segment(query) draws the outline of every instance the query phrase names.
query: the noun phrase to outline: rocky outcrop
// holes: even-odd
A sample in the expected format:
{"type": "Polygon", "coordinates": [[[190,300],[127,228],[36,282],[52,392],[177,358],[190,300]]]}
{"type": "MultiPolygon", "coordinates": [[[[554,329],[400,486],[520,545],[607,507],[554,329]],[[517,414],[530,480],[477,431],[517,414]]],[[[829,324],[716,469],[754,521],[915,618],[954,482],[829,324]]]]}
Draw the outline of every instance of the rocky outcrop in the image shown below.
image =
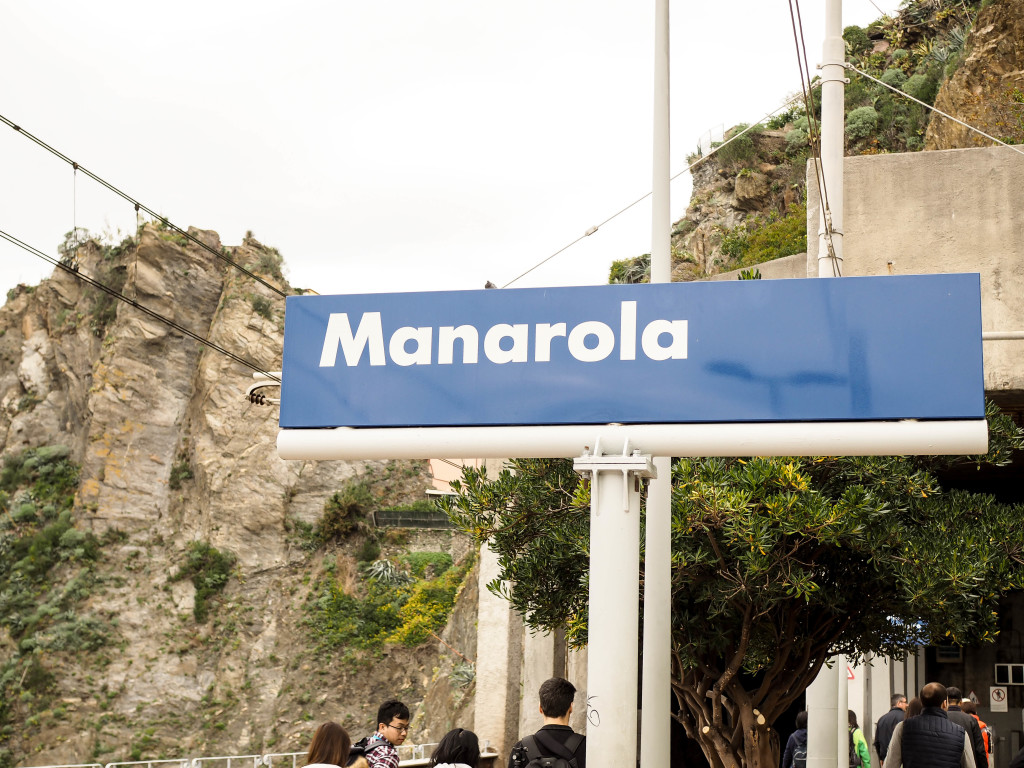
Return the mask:
{"type": "Polygon", "coordinates": [[[733,232],[746,227],[761,217],[785,215],[793,203],[800,200],[803,186],[802,161],[794,168],[794,159],[786,153],[785,131],[756,130],[748,134],[750,146],[747,152],[739,158],[722,160],[716,153],[698,163],[691,171],[693,185],[689,207],[684,218],[675,223],[671,239],[673,255],[672,281],[704,279],[734,267],[729,255],[723,252],[723,241],[733,232]]]}
{"type": "MultiPolygon", "coordinates": [[[[995,0],[980,11],[967,43],[967,52],[961,64],[951,78],[942,85],[935,101],[935,107],[997,138],[1010,143],[1024,143],[1024,6],[1017,0],[995,0]]],[[[992,145],[990,140],[934,112],[927,128],[925,149],[947,149],[992,145]]]]}
{"type": "MultiPolygon", "coordinates": [[[[19,287],[0,311],[0,444],[6,457],[45,445],[66,445],[81,470],[72,513],[76,529],[94,533],[103,544],[93,575],[74,609],[81,615],[104,616],[112,633],[106,646],[94,652],[49,652],[44,660],[51,691],[61,692],[46,711],[16,725],[0,743],[0,764],[57,764],[130,759],[131,755],[235,754],[305,749],[316,722],[330,718],[345,722],[357,735],[370,727],[379,701],[399,694],[415,707],[428,688],[442,648],[435,640],[419,648],[389,647],[379,665],[317,649],[306,625],[308,586],[324,573],[355,575],[357,553],[331,547],[313,557],[295,536],[296,526],[316,524],[327,498],[358,479],[382,505],[421,498],[430,481],[425,462],[283,462],[276,455],[277,409],[250,404],[243,396],[253,371],[157,320],[82,283],[75,275],[58,269],[37,288],[19,287]],[[200,541],[235,555],[238,564],[206,624],[192,618],[197,589],[189,579],[176,578],[190,543],[200,541]]],[[[135,240],[110,249],[91,242],[79,248],[73,263],[79,272],[120,288],[123,294],[265,370],[280,369],[285,303],[278,294],[230,268],[213,253],[157,226],[147,225],[135,240]]],[[[215,232],[189,230],[192,235],[289,293],[276,252],[249,238],[240,246],[224,248],[215,232]]],[[[466,541],[448,535],[431,539],[426,548],[465,551],[466,541]]],[[[16,645],[0,627],[0,668],[16,645]]],[[[457,643],[472,647],[461,633],[457,643]]]]}

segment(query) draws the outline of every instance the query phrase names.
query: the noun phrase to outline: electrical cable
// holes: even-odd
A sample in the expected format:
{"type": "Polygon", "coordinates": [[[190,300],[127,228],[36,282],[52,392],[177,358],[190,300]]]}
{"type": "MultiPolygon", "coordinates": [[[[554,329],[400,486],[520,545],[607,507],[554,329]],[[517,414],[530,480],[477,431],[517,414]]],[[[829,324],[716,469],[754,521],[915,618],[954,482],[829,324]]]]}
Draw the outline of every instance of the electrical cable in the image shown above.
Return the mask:
{"type": "MultiPolygon", "coordinates": [[[[553,253],[500,287],[505,289],[585,238],[595,233],[602,227],[651,196],[654,192],[649,192],[610,216],[599,224],[591,227],[585,233],[553,253]]],[[[720,144],[681,171],[670,178],[670,182],[674,181],[684,174],[690,171],[702,162],[765,121],[783,110],[792,107],[795,99],[788,99],[784,104],[763,116],[757,123],[752,124],[720,144]]]]}
{"type": "Polygon", "coordinates": [[[905,92],[869,74],[858,69],[850,63],[846,63],[844,67],[855,72],[864,77],[886,87],[895,93],[931,110],[948,119],[998,144],[1008,148],[1017,153],[1024,155],[1024,151],[1017,147],[988,134],[973,126],[952,116],[936,107],[916,98],[905,92]]]}
{"type": "Polygon", "coordinates": [[[0,237],[30,253],[73,275],[78,279],[131,306],[177,331],[246,367],[269,378],[274,381],[280,383],[281,379],[277,376],[209,340],[193,332],[161,314],[125,296],[118,291],[93,278],[83,274],[76,268],[50,256],[27,244],[4,231],[0,229],[0,237]]]}
{"type": "Polygon", "coordinates": [[[286,293],[231,259],[221,252],[213,248],[171,222],[166,217],[159,214],[82,166],[42,140],[27,131],[4,116],[0,114],[0,121],[9,126],[17,132],[72,166],[76,172],[79,170],[102,186],[134,205],[137,211],[140,209],[195,244],[269,289],[283,298],[287,297],[286,293]]]}
{"type": "Polygon", "coordinates": [[[809,63],[806,50],[806,45],[799,4],[799,0],[789,0],[789,5],[802,91],[808,123],[808,139],[814,161],[815,178],[822,207],[825,243],[832,266],[833,276],[841,276],[838,259],[834,247],[831,211],[829,206],[828,193],[821,162],[820,141],[820,130],[814,112],[810,92],[812,88],[809,63]]]}

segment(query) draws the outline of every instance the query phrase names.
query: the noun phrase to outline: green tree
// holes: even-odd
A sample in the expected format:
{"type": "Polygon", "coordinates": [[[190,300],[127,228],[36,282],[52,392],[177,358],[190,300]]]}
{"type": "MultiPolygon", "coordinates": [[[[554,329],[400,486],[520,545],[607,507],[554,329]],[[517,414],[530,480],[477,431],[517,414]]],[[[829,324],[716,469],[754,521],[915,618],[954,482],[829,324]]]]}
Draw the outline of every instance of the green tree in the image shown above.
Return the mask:
{"type": "MultiPolygon", "coordinates": [[[[831,655],[871,653],[899,657],[927,642],[967,645],[992,641],[997,630],[996,601],[1002,592],[1024,586],[1024,531],[1019,524],[1021,508],[998,503],[992,496],[940,488],[935,472],[963,462],[1004,464],[1024,443],[1024,434],[1006,417],[989,410],[991,451],[984,457],[835,457],[682,459],[674,462],[672,511],[673,659],[672,686],[678,709],[675,715],[714,766],[777,766],[780,746],[772,724],[803,692],[831,655]]],[[[585,644],[589,524],[587,487],[574,474],[569,460],[515,460],[493,480],[481,469],[466,468],[456,496],[441,501],[455,523],[497,552],[501,574],[488,588],[508,598],[532,628],[566,627],[571,643],[585,644]]]]}

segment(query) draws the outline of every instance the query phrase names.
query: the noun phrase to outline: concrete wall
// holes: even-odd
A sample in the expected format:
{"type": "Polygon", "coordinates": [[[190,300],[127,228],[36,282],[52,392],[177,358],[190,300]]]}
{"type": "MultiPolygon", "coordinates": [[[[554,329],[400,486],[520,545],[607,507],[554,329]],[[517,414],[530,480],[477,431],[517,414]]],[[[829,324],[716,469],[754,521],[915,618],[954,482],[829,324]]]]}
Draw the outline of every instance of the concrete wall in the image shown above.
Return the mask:
{"type": "MultiPolygon", "coordinates": [[[[759,270],[763,279],[785,279],[804,278],[815,275],[808,274],[809,262],[807,253],[802,253],[777,259],[759,264],[752,268],[759,270]]],[[[734,280],[738,279],[742,269],[738,269],[717,274],[710,277],[710,281],[734,280]]]]}
{"type": "MultiPolygon", "coordinates": [[[[845,158],[844,267],[845,276],[900,274],[975,272],[981,274],[983,331],[1024,331],[1024,156],[1010,148],[996,147],[853,157],[845,158]]],[[[986,391],[999,391],[1005,396],[1024,396],[1024,342],[1010,340],[984,341],[986,391]]],[[[808,236],[807,274],[817,276],[819,197],[811,166],[807,183],[808,236]]]]}

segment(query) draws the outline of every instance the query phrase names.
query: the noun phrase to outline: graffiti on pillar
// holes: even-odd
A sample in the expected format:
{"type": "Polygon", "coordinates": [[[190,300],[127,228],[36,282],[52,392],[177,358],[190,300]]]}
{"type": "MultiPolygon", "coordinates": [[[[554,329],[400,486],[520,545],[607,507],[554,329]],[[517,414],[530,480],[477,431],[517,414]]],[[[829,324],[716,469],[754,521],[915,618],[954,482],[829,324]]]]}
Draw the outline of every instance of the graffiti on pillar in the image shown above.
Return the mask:
{"type": "Polygon", "coordinates": [[[596,708],[593,706],[592,702],[597,696],[589,696],[587,700],[587,719],[590,725],[597,727],[600,725],[600,715],[596,708]]]}

